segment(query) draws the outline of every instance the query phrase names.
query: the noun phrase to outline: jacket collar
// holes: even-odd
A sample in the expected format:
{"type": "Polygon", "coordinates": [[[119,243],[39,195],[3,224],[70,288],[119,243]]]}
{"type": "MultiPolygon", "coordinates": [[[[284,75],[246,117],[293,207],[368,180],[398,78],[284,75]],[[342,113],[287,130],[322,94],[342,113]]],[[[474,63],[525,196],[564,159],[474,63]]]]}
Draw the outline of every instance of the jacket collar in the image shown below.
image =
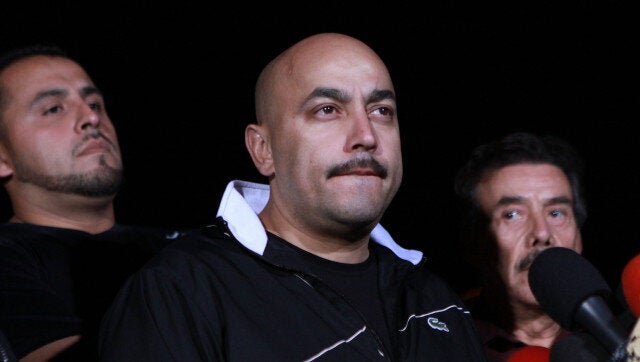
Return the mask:
{"type": "MultiPolygon", "coordinates": [[[[229,229],[238,241],[254,252],[263,255],[268,240],[266,232],[258,216],[265,206],[269,197],[269,185],[240,180],[234,180],[228,183],[220,203],[217,214],[227,222],[229,229]]],[[[406,249],[396,243],[386,229],[379,224],[371,231],[371,240],[391,250],[395,255],[416,265],[421,261],[423,255],[421,251],[406,249]]]]}

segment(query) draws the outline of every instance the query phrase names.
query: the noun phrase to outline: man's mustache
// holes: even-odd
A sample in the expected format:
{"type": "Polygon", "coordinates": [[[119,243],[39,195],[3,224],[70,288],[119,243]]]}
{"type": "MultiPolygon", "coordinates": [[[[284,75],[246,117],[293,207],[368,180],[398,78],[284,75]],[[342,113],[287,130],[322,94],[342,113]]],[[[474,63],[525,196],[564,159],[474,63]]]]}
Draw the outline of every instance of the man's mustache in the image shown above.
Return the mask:
{"type": "Polygon", "coordinates": [[[518,271],[524,271],[528,269],[530,267],[534,260],[544,249],[535,249],[535,250],[525,256],[516,266],[518,271]]]}
{"type": "Polygon", "coordinates": [[[75,146],[74,151],[75,152],[76,152],[81,148],[82,148],[85,143],[91,139],[96,139],[101,138],[108,142],[113,148],[114,150],[118,148],[117,147],[111,139],[101,132],[97,130],[93,130],[84,135],[80,143],[75,146]]]}
{"type": "Polygon", "coordinates": [[[344,163],[334,166],[330,169],[328,173],[328,177],[338,176],[351,173],[353,170],[366,168],[371,170],[375,175],[382,178],[386,178],[388,174],[387,168],[375,159],[372,157],[357,157],[344,163]]]}

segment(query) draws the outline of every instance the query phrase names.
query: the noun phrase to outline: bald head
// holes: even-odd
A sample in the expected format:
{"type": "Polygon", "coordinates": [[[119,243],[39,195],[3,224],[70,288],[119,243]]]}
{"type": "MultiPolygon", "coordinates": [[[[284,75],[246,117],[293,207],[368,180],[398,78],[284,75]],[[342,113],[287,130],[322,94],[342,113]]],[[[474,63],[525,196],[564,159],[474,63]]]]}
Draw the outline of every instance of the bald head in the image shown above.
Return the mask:
{"type": "Polygon", "coordinates": [[[261,220],[267,229],[306,250],[324,255],[329,245],[359,250],[357,261],[368,254],[366,246],[371,231],[380,219],[399,187],[402,177],[402,163],[395,90],[389,73],[383,61],[371,48],[361,41],[346,35],[334,33],[322,33],[305,38],[284,51],[266,66],[257,80],[255,94],[257,123],[248,124],[245,130],[245,143],[258,171],[269,179],[270,195],[268,203],[260,214],[261,220]]]}
{"type": "Polygon", "coordinates": [[[255,94],[256,119],[259,124],[270,123],[274,119],[278,119],[291,103],[291,91],[299,91],[295,84],[304,84],[305,79],[311,79],[323,69],[332,66],[337,72],[342,67],[349,68],[355,65],[364,68],[368,67],[377,72],[382,77],[381,86],[384,84],[383,88],[393,89],[392,83],[385,64],[371,48],[361,41],[347,35],[336,33],[320,33],[308,37],[293,45],[274,59],[263,69],[256,83],[255,94]]]}

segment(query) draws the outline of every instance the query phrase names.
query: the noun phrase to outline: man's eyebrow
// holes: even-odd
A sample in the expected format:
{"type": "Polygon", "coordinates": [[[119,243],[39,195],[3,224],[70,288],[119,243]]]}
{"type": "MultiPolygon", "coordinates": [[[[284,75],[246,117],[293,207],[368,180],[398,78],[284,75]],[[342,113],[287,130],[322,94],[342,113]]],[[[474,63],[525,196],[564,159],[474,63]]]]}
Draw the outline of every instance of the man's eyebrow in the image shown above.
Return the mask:
{"type": "MultiPolygon", "coordinates": [[[[338,89],[334,88],[318,87],[313,90],[305,100],[306,102],[314,98],[328,98],[333,99],[337,101],[345,103],[351,101],[352,97],[348,93],[338,89]]],[[[395,95],[393,91],[386,89],[376,89],[370,93],[368,99],[368,103],[378,102],[382,100],[389,99],[395,101],[395,95]]]]}
{"type": "Polygon", "coordinates": [[[572,204],[572,200],[568,197],[564,196],[558,196],[550,199],[545,202],[545,206],[559,204],[566,204],[570,205],[572,204]]]}
{"type": "Polygon", "coordinates": [[[348,102],[351,100],[351,96],[345,92],[335,88],[318,87],[313,90],[305,100],[305,103],[310,100],[316,98],[330,98],[336,100],[340,102],[348,102]]]}
{"type": "MultiPolygon", "coordinates": [[[[32,107],[43,101],[45,99],[53,97],[64,97],[68,95],[69,91],[63,88],[52,88],[38,92],[30,104],[30,107],[32,107]]],[[[102,92],[98,88],[94,86],[83,86],[80,91],[81,96],[84,97],[95,94],[102,96],[102,92]]]]}
{"type": "MultiPolygon", "coordinates": [[[[496,205],[497,206],[522,203],[525,198],[518,196],[502,196],[496,205]]],[[[572,203],[571,198],[564,196],[556,196],[558,197],[553,197],[549,199],[544,202],[544,206],[559,204],[566,204],[571,205],[572,203]]]]}
{"type": "Polygon", "coordinates": [[[377,89],[370,93],[368,101],[370,103],[377,102],[383,100],[389,99],[395,101],[395,95],[393,91],[386,89],[377,89]]]}
{"type": "Polygon", "coordinates": [[[82,97],[85,97],[91,95],[97,95],[102,96],[102,93],[99,88],[95,87],[97,86],[88,85],[81,88],[80,93],[82,97]]]}
{"type": "Polygon", "coordinates": [[[511,204],[515,204],[522,203],[524,199],[523,197],[517,196],[504,196],[500,198],[496,204],[496,206],[501,206],[511,204]]]}
{"type": "Polygon", "coordinates": [[[62,97],[67,96],[69,92],[67,90],[59,88],[54,88],[38,92],[30,104],[30,108],[34,107],[45,99],[53,97],[62,97]]]}

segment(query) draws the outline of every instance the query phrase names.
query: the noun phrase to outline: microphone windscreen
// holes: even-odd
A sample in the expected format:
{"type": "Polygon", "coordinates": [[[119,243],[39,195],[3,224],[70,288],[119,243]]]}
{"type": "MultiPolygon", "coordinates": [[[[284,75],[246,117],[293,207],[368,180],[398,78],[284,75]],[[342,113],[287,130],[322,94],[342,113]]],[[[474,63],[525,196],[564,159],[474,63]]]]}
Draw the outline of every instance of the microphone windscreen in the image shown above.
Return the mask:
{"type": "Polygon", "coordinates": [[[508,362],[546,362],[550,361],[550,349],[545,347],[539,346],[526,346],[519,349],[515,352],[509,357],[508,362]]]}
{"type": "Polygon", "coordinates": [[[542,251],[534,260],[530,268],[528,277],[531,290],[538,301],[545,311],[565,329],[569,330],[574,329],[574,316],[578,308],[584,300],[593,295],[598,295],[609,298],[611,291],[604,278],[594,266],[578,253],[571,249],[562,247],[554,247],[542,251]]]}
{"type": "Polygon", "coordinates": [[[637,255],[629,261],[623,269],[621,281],[622,289],[626,303],[636,318],[640,317],[640,255],[637,255]]]}

